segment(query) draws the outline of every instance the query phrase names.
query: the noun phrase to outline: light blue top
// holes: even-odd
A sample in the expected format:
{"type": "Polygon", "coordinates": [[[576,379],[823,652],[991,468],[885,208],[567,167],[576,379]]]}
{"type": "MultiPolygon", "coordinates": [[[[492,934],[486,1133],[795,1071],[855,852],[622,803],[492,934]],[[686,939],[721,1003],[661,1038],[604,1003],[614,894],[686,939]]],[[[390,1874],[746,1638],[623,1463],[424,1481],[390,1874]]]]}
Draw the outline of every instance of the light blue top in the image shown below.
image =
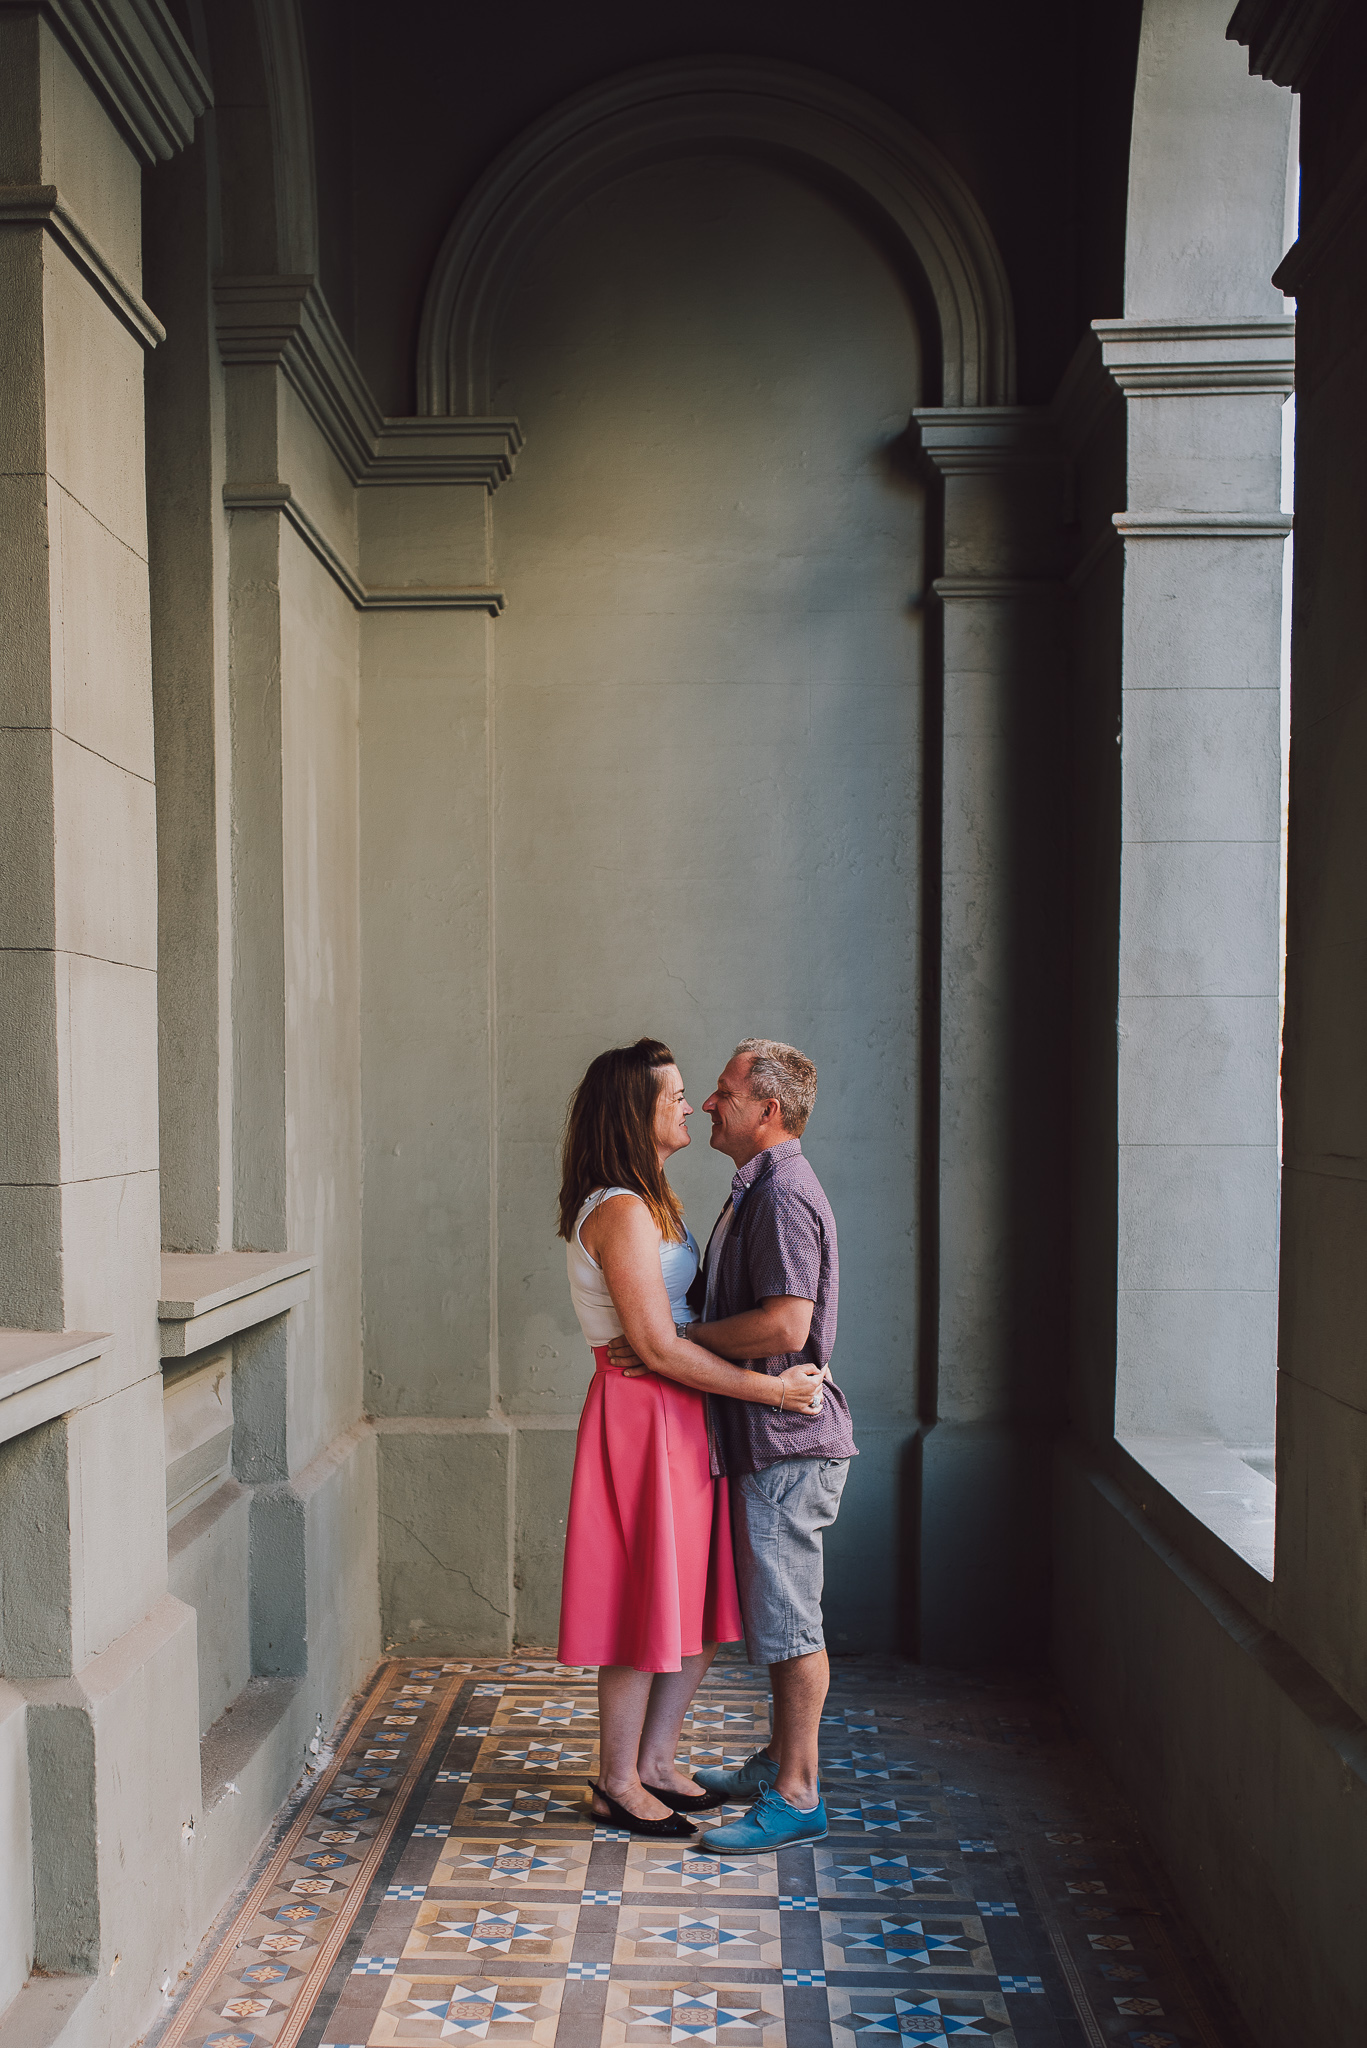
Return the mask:
{"type": "MultiPolygon", "coordinates": [[[[578,1232],[585,1218],[609,1195],[634,1194],[633,1190],[611,1187],[594,1192],[585,1202],[576,1221],[574,1236],[567,1248],[571,1297],[589,1345],[602,1345],[621,1332],[621,1324],[599,1267],[583,1245],[578,1232]]],[[[700,1265],[699,1248],[690,1230],[682,1243],[660,1243],[661,1270],[675,1326],[691,1323],[697,1317],[685,1298],[700,1265]]]]}

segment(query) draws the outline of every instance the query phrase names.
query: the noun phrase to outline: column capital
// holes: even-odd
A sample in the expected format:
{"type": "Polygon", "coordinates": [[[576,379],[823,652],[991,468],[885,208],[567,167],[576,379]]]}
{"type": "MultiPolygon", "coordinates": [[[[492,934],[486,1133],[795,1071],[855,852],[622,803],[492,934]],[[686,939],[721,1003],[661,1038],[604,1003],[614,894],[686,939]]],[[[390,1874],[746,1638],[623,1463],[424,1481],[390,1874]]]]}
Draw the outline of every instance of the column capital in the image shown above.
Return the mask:
{"type": "Polygon", "coordinates": [[[998,472],[1008,468],[1056,462],[1062,457],[1049,409],[1020,406],[916,408],[912,413],[924,451],[941,475],[948,476],[998,472]]]}
{"type": "Polygon", "coordinates": [[[1295,321],[1293,317],[1254,317],[1220,321],[1098,319],[1091,324],[1100,341],[1104,366],[1128,399],[1185,396],[1207,393],[1288,396],[1295,387],[1295,321]]]}
{"type": "Polygon", "coordinates": [[[95,86],[136,155],[146,164],[171,158],[192,141],[195,122],[212,103],[212,90],[164,0],[28,0],[0,0],[0,14],[39,14],[70,51],[95,86]]]}

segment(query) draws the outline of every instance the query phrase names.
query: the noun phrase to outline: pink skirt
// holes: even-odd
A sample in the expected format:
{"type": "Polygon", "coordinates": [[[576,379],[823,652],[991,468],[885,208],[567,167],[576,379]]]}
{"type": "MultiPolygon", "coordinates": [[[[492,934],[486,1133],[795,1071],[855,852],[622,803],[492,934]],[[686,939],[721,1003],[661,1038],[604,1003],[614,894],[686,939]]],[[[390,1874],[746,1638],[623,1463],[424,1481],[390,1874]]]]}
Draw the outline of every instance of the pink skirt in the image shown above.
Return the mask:
{"type": "Polygon", "coordinates": [[[709,1642],[738,1640],[742,1634],[731,1539],[727,1482],[711,1476],[704,1396],[654,1373],[630,1378],[609,1363],[607,1348],[596,1348],[594,1373],[579,1424],[566,1539],[558,1654],[562,1663],[591,1666],[620,1665],[650,1672],[672,1672],[709,1642]]]}

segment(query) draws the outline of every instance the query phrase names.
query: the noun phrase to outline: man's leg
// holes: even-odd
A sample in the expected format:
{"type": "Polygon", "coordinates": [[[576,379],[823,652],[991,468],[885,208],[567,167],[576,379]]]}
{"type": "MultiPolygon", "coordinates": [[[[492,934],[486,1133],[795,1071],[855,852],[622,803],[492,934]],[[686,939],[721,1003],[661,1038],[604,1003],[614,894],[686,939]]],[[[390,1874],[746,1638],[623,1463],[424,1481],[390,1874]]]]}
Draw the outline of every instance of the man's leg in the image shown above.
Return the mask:
{"type": "Polygon", "coordinates": [[[818,1747],[821,1715],[829,1684],[829,1662],[824,1648],[770,1666],[770,1676],[773,1695],[773,1729],[767,1751],[779,1764],[774,1788],[799,1811],[811,1810],[820,1798],[818,1747]]]}
{"type": "Polygon", "coordinates": [[[848,1461],[790,1459],[741,1480],[733,1529],[748,1656],[769,1665],[774,1698],[773,1727],[767,1752],[757,1753],[733,1779],[735,1791],[714,1772],[698,1773],[700,1783],[734,1796],[753,1796],[760,1782],[771,1788],[743,1821],[704,1833],[704,1845],[723,1852],[752,1853],[825,1836],[826,1820],[819,1787],[818,1734],[829,1679],[820,1605],[823,1587],[823,1532],[836,1518],[848,1461]]]}

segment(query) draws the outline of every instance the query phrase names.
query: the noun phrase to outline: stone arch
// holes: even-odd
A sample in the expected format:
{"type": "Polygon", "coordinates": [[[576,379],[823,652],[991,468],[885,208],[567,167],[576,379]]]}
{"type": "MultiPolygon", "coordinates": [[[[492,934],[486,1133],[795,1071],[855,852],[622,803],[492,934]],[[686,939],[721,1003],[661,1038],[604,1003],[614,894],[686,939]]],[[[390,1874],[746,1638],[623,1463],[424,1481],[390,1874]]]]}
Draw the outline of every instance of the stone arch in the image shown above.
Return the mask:
{"type": "Polygon", "coordinates": [[[225,5],[223,0],[189,0],[196,47],[211,70],[217,103],[211,116],[221,217],[219,266],[228,275],[314,277],[318,268],[318,213],[312,113],[305,42],[298,0],[258,0],[250,10],[225,5]]]}
{"type": "Polygon", "coordinates": [[[941,370],[941,403],[947,406],[1004,405],[1015,399],[1014,326],[1008,277],[987,222],[966,184],[931,144],[871,97],[794,66],[714,58],[635,69],[577,96],[528,129],[490,169],[460,209],[438,254],[425,301],[418,344],[418,409],[423,414],[482,413],[491,410],[491,353],[501,308],[526,253],[569,208],[636,167],[710,149],[733,149],[782,165],[843,192],[877,226],[921,284],[933,321],[941,370]]]}

